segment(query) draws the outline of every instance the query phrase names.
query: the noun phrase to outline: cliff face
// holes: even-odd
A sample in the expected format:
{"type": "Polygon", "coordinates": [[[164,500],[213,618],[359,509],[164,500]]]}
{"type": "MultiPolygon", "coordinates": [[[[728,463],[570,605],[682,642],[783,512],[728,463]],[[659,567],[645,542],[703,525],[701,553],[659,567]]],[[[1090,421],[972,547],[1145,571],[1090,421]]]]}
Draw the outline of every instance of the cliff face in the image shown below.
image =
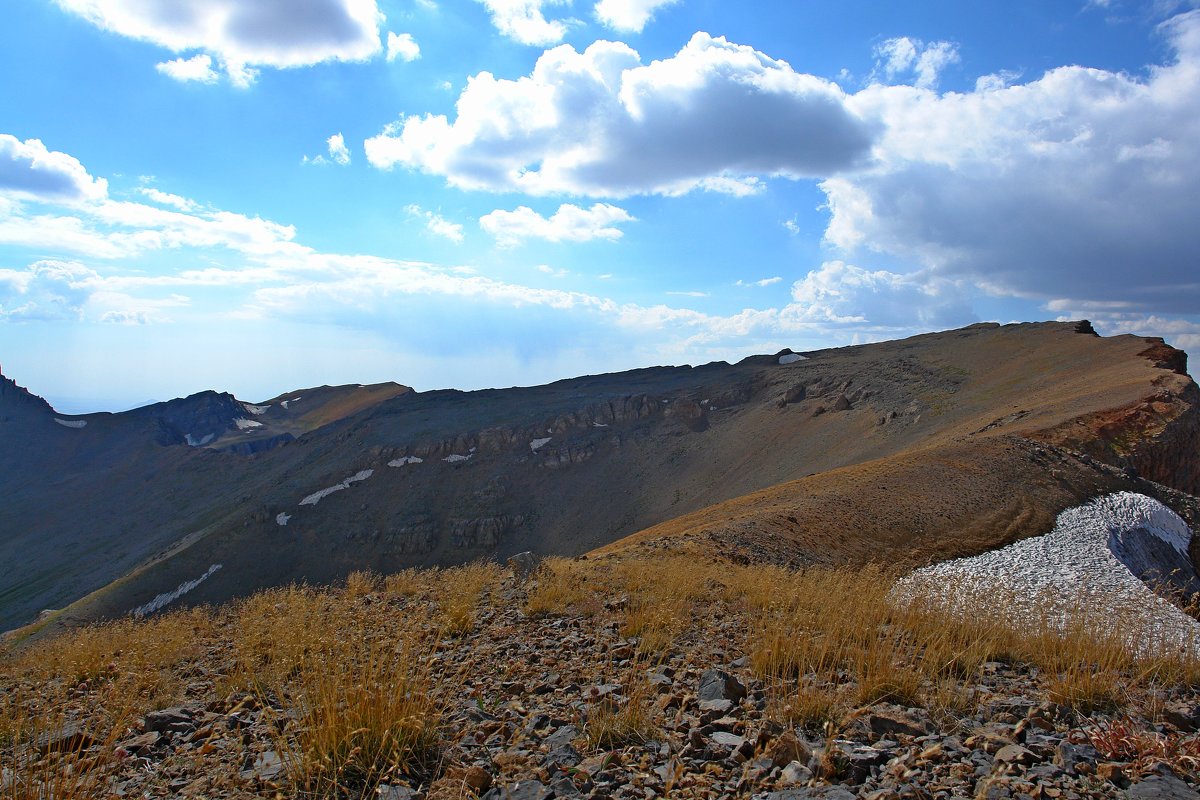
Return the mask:
{"type": "Polygon", "coordinates": [[[1138,402],[1118,408],[1085,415],[1031,437],[1045,442],[1078,450],[1107,463],[1130,470],[1139,476],[1194,495],[1200,495],[1200,388],[1187,374],[1187,353],[1164,344],[1161,339],[1147,339],[1151,346],[1139,354],[1165,372],[1154,380],[1154,392],[1138,402]]]}

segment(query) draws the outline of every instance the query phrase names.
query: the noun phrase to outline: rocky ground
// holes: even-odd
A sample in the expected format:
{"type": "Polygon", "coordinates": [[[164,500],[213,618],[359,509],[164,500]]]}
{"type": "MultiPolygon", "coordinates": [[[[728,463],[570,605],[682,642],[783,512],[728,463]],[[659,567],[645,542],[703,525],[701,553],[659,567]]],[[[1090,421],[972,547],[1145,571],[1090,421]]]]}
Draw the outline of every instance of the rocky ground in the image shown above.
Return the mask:
{"type": "MultiPolygon", "coordinates": [[[[646,641],[626,635],[628,595],[597,596],[586,610],[532,616],[525,601],[538,582],[509,575],[486,591],[465,634],[438,638],[427,676],[441,716],[434,760],[378,786],[376,796],[387,799],[476,797],[512,800],[559,798],[912,798],[1195,798],[1200,754],[1200,692],[1181,686],[1129,693],[1120,708],[1087,714],[1049,700],[1042,675],[1031,666],[990,661],[962,680],[953,702],[913,707],[886,702],[844,710],[822,724],[790,725],[770,687],[752,670],[747,634],[754,625],[745,606],[717,595],[698,603],[657,654],[647,657],[646,641]]],[[[241,798],[295,796],[288,770],[291,758],[279,726],[289,713],[269,693],[231,689],[233,611],[220,609],[196,654],[171,667],[179,681],[170,706],[139,715],[108,745],[116,755],[114,771],[96,796],[241,798]]],[[[431,595],[390,593],[381,583],[344,600],[361,619],[414,618],[434,604],[431,595]]],[[[85,726],[69,726],[42,737],[36,746],[46,753],[88,745],[85,726]]],[[[7,698],[20,700],[38,687],[14,678],[4,686],[7,698]]],[[[70,689],[80,709],[94,702],[95,680],[70,689]]]]}

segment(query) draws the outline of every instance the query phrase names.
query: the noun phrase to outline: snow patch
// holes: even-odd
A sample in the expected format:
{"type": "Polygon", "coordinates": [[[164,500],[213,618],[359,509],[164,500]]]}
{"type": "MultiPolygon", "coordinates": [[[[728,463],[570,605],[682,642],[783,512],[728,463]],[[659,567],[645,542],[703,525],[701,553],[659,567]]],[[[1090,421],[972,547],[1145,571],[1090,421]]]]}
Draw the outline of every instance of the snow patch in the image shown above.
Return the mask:
{"type": "Polygon", "coordinates": [[[472,457],[473,453],[466,455],[456,454],[452,454],[442,459],[444,462],[453,463],[464,462],[468,460],[472,457]]]}
{"type": "Polygon", "coordinates": [[[552,437],[541,438],[533,439],[529,444],[531,451],[536,453],[541,448],[550,442],[552,437]]]}
{"type": "Polygon", "coordinates": [[[387,462],[389,467],[402,467],[409,464],[414,464],[423,463],[423,459],[415,456],[407,456],[387,462]]]}
{"type": "Polygon", "coordinates": [[[597,422],[593,422],[592,425],[597,428],[604,428],[608,427],[608,425],[604,423],[597,422]]]}
{"type": "Polygon", "coordinates": [[[287,526],[288,523],[292,515],[284,512],[278,513],[275,519],[276,523],[280,526],[287,526]]]}
{"type": "Polygon", "coordinates": [[[183,583],[174,590],[170,592],[160,594],[147,603],[136,608],[131,612],[134,617],[142,618],[158,611],[185,594],[193,590],[218,570],[222,568],[222,564],[212,564],[205,573],[198,578],[183,583]]]}
{"type": "Polygon", "coordinates": [[[366,469],[361,471],[337,484],[309,495],[302,500],[298,505],[317,505],[321,500],[330,495],[339,491],[349,488],[351,484],[369,479],[373,474],[374,470],[370,469],[366,469]]]}
{"type": "Polygon", "coordinates": [[[283,409],[288,410],[291,403],[296,403],[302,401],[302,396],[298,396],[281,402],[280,404],[283,409]]]}
{"type": "Polygon", "coordinates": [[[238,418],[233,421],[239,430],[245,430],[263,427],[263,423],[257,421],[244,418],[238,418]]]}
{"type": "Polygon", "coordinates": [[[779,357],[778,362],[781,365],[785,365],[794,363],[805,360],[808,360],[807,357],[794,353],[786,354],[779,357]]]}
{"type": "Polygon", "coordinates": [[[256,405],[243,403],[243,408],[249,413],[256,416],[264,414],[270,408],[270,404],[264,405],[256,405]]]}
{"type": "Polygon", "coordinates": [[[191,446],[196,447],[207,445],[209,443],[215,438],[215,434],[211,433],[207,434],[202,438],[198,439],[192,434],[190,433],[185,436],[186,443],[191,446]]]}
{"type": "Polygon", "coordinates": [[[87,426],[87,420],[66,420],[55,417],[54,421],[62,426],[74,429],[81,429],[87,426]]]}
{"type": "Polygon", "coordinates": [[[1150,654],[1162,648],[1200,653],[1200,624],[1152,591],[1147,584],[1173,580],[1195,588],[1200,586],[1187,554],[1192,532],[1181,518],[1157,500],[1130,492],[1119,492],[1061,512],[1052,531],[979,556],[949,561],[920,569],[898,582],[894,594],[900,600],[927,600],[948,609],[976,614],[982,603],[995,607],[996,590],[1011,596],[1011,624],[1026,626],[1043,618],[1062,626],[1081,612],[1110,621],[1119,621],[1130,650],[1150,654]]]}

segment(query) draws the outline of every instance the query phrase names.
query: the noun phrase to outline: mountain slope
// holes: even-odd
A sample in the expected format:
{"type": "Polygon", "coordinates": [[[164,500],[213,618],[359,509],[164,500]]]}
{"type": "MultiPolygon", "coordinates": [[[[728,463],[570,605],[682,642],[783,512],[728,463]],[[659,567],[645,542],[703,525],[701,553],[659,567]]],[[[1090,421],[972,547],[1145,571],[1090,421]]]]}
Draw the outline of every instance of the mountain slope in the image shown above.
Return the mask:
{"type": "MultiPolygon", "coordinates": [[[[1099,492],[1127,488],[1156,493],[1186,517],[1191,500],[1138,476],[1196,493],[1198,394],[1179,351],[1140,336],[1097,338],[1085,323],[1043,323],[1006,326],[985,325],[876,345],[748,358],[736,365],[658,368],[568,380],[540,387],[472,392],[415,392],[365,386],[356,397],[323,404],[334,412],[286,430],[272,416],[304,406],[314,389],[282,395],[252,417],[296,437],[258,453],[141,443],[125,459],[159,468],[138,487],[119,486],[124,518],[159,515],[169,529],[139,548],[149,559],[126,576],[128,559],[108,571],[118,582],[76,580],[67,589],[52,571],[41,597],[99,590],[68,610],[65,620],[122,614],[187,585],[186,602],[210,602],[291,580],[330,581],[355,569],[447,564],[521,551],[578,554],[601,548],[714,546],[742,558],[797,562],[885,560],[914,563],[977,552],[1049,529],[1057,512],[1099,492]]],[[[54,495],[5,465],[4,486],[26,483],[23,523],[48,541],[65,536],[60,522],[40,523],[54,495]]],[[[32,606],[4,602],[0,624],[25,621],[32,606]]],[[[115,538],[107,522],[99,537],[115,538]]]]}

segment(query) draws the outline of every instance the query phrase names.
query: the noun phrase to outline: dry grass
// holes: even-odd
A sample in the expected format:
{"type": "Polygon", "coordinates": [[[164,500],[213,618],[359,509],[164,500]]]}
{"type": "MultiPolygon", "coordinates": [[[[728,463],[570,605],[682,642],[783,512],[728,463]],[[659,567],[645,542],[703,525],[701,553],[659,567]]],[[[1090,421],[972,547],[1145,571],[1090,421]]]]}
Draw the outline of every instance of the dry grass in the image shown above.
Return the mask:
{"type": "Polygon", "coordinates": [[[596,699],[589,708],[583,727],[583,733],[590,747],[597,750],[611,750],[634,744],[641,744],[653,738],[657,729],[653,722],[651,689],[646,672],[646,662],[642,659],[634,659],[625,676],[622,685],[622,695],[617,699],[611,695],[596,699]]]}
{"type": "Polygon", "coordinates": [[[206,610],[170,614],[144,622],[125,620],[70,631],[0,662],[0,683],[8,688],[0,697],[0,763],[4,776],[0,797],[10,800],[67,800],[100,796],[106,776],[120,763],[121,755],[115,748],[141,714],[172,703],[180,694],[179,666],[201,654],[204,642],[212,633],[212,619],[206,610]]]}
{"type": "Polygon", "coordinates": [[[590,563],[555,557],[544,559],[528,592],[525,611],[532,616],[562,615],[573,612],[589,616],[598,610],[595,603],[587,603],[598,596],[600,590],[593,578],[594,569],[590,563]]]}
{"type": "Polygon", "coordinates": [[[475,562],[462,566],[439,571],[437,598],[440,607],[442,631],[448,635],[456,636],[468,633],[475,624],[475,612],[487,589],[499,583],[503,575],[499,565],[487,562],[475,562]]]}
{"type": "Polygon", "coordinates": [[[307,658],[293,678],[277,689],[289,721],[280,734],[280,753],[292,785],[301,797],[371,797],[381,783],[403,777],[420,781],[429,776],[437,756],[439,711],[431,698],[427,665],[416,636],[400,642],[376,641],[349,653],[324,652],[307,658]]]}

